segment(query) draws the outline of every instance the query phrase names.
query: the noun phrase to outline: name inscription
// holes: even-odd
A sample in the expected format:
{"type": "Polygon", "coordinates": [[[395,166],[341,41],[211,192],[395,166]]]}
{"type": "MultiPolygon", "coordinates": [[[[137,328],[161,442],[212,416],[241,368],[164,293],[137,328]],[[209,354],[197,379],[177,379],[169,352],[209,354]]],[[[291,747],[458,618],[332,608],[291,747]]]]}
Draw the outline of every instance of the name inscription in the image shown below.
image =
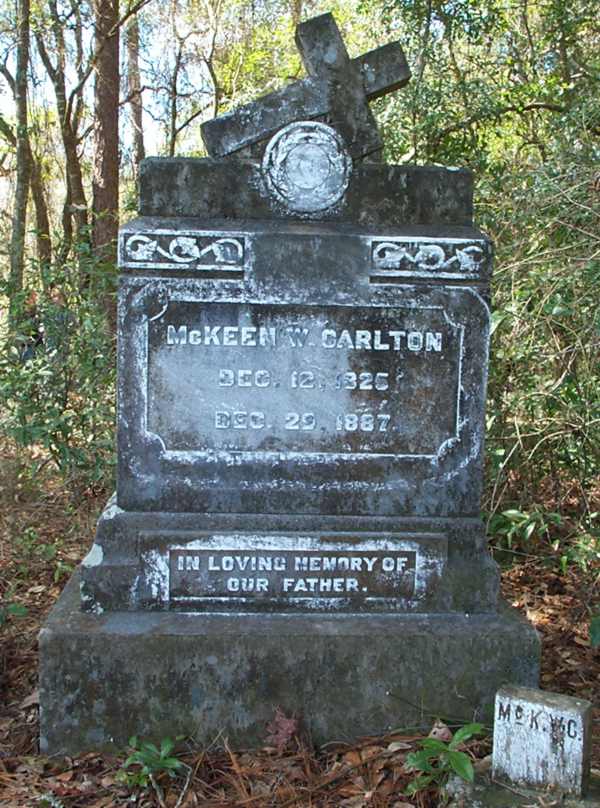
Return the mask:
{"type": "Polygon", "coordinates": [[[440,307],[418,308],[279,306],[183,302],[171,302],[163,315],[148,324],[148,430],[160,436],[167,451],[223,450],[230,451],[370,453],[434,457],[447,442],[457,438],[459,426],[462,326],[451,321],[440,307]]]}
{"type": "Polygon", "coordinates": [[[581,721],[568,716],[553,714],[543,707],[536,706],[532,707],[526,704],[514,703],[498,699],[496,720],[524,727],[531,731],[547,734],[551,737],[551,741],[556,745],[563,743],[565,735],[569,738],[575,740],[581,737],[582,733],[581,726],[581,721]]]}

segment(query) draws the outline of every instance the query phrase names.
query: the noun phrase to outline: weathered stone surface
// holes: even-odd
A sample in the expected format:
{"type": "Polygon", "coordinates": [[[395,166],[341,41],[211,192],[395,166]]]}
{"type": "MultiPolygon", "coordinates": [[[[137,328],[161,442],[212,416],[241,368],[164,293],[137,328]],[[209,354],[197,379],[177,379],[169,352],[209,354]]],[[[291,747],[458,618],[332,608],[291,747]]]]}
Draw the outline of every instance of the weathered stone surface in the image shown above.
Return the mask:
{"type": "Polygon", "coordinates": [[[260,611],[388,611],[481,613],[495,611],[498,593],[498,571],[488,552],[480,519],[436,519],[308,515],[134,513],[120,509],[113,501],[108,505],[98,525],[94,547],[82,566],[82,603],[84,610],[99,613],[110,610],[152,609],[260,611]],[[413,572],[399,578],[402,585],[392,593],[386,588],[394,571],[382,569],[384,558],[402,558],[404,553],[413,572]],[[171,573],[181,557],[190,558],[187,579],[191,594],[189,601],[179,587],[182,576],[171,573]],[[263,570],[250,568],[259,559],[283,559],[282,569],[263,570]],[[320,564],[321,569],[310,569],[310,558],[328,559],[330,564],[320,564]],[[233,559],[232,570],[221,570],[223,556],[233,559]],[[225,584],[228,598],[224,600],[212,587],[225,584]],[[360,569],[345,569],[351,558],[361,560],[360,569]],[[257,592],[257,581],[266,577],[269,582],[268,588],[257,592]],[[320,580],[330,581],[331,592],[321,590],[320,580]],[[346,585],[351,578],[363,581],[358,588],[346,585]],[[323,569],[339,558],[335,569],[323,569]],[[198,569],[194,570],[194,558],[200,559],[198,569]],[[365,558],[373,559],[371,572],[365,558]],[[284,590],[284,580],[293,581],[284,590]],[[368,546],[368,552],[356,548],[368,546]]]}
{"type": "Polygon", "coordinates": [[[155,221],[136,220],[122,231],[121,259],[138,273],[122,278],[119,296],[119,505],[128,510],[441,516],[478,515],[479,505],[489,310],[485,301],[490,262],[490,244],[476,231],[463,231],[463,238],[420,238],[389,230],[376,236],[336,230],[258,227],[241,230],[191,230],[179,221],[167,236],[154,230],[155,221]],[[205,273],[202,253],[212,236],[214,244],[236,241],[235,264],[223,263],[205,273]],[[183,277],[164,277],[167,266],[182,274],[186,259],[194,268],[183,277]],[[169,265],[164,254],[175,256],[169,265]]]}
{"type": "Polygon", "coordinates": [[[119,254],[117,492],[100,519],[94,545],[41,635],[40,699],[43,749],[52,753],[123,743],[132,732],[157,737],[186,733],[204,742],[223,730],[237,743],[257,742],[275,706],[304,713],[316,741],[367,733],[447,715],[469,720],[492,709],[493,693],[506,681],[533,686],[539,672],[539,644],[535,631],[498,605],[498,571],[488,553],[480,514],[492,246],[472,225],[472,178],[470,172],[436,168],[363,164],[355,159],[379,144],[366,99],[404,81],[401,52],[392,45],[351,63],[329,16],[300,28],[299,39],[308,68],[321,74],[207,127],[221,139],[214,152],[224,155],[274,133],[260,163],[243,160],[147,159],[141,168],[140,217],[121,228],[119,254]],[[323,91],[325,117],[338,118],[337,131],[314,121],[290,124],[289,99],[304,103],[323,91]]]}
{"type": "Polygon", "coordinates": [[[350,60],[336,24],[331,14],[325,14],[301,23],[296,30],[296,42],[309,77],[204,123],[202,127],[202,135],[208,154],[216,158],[228,155],[269,137],[282,127],[290,123],[324,117],[336,126],[353,157],[362,157],[380,149],[381,143],[376,124],[367,101],[403,87],[411,77],[402,48],[397,42],[391,43],[354,60],[350,60]]]}
{"type": "Polygon", "coordinates": [[[540,651],[535,632],[512,612],[486,615],[257,615],[189,614],[148,612],[87,615],[80,612],[76,579],[70,583],[40,635],[41,751],[53,754],[123,746],[133,733],[158,739],[183,733],[201,744],[226,736],[236,745],[260,744],[275,707],[302,713],[315,743],[419,724],[430,725],[432,716],[450,714],[458,719],[489,718],[494,693],[505,679],[535,683],[540,651]]]}
{"type": "MultiPolygon", "coordinates": [[[[196,217],[203,220],[237,220],[237,224],[258,220],[303,221],[316,215],[293,211],[283,206],[268,192],[260,165],[251,161],[235,160],[224,161],[190,158],[149,158],[142,161],[140,176],[140,215],[151,217],[196,217]]],[[[423,225],[429,227],[429,235],[435,235],[431,228],[472,226],[473,178],[469,170],[433,167],[363,164],[354,167],[343,199],[336,205],[318,213],[319,221],[359,225],[363,229],[375,229],[389,226],[402,227],[423,225]]]]}
{"type": "Polygon", "coordinates": [[[282,204],[286,209],[309,215],[335,207],[344,197],[352,170],[352,161],[342,139],[334,129],[319,122],[298,122],[286,126],[272,138],[264,154],[262,165],[262,175],[270,194],[282,204]]]}
{"type": "Polygon", "coordinates": [[[296,29],[296,43],[300,52],[305,69],[309,75],[324,75],[327,97],[327,121],[333,121],[352,157],[361,157],[382,149],[382,143],[374,117],[370,109],[365,92],[362,73],[359,66],[350,60],[343,41],[331,14],[325,14],[301,23],[296,29]]]}
{"type": "Polygon", "coordinates": [[[600,771],[592,771],[587,795],[578,797],[573,795],[542,792],[513,784],[506,786],[493,781],[491,769],[491,759],[484,761],[485,765],[477,765],[474,784],[457,777],[451,777],[445,790],[449,800],[447,808],[532,808],[532,806],[556,806],[560,804],[561,808],[598,808],[600,804],[600,771]]]}
{"type": "Polygon", "coordinates": [[[592,706],[590,702],[559,694],[519,687],[504,687],[498,692],[495,702],[493,760],[493,776],[497,780],[528,787],[549,788],[575,795],[584,794],[588,783],[590,767],[592,706]]]}

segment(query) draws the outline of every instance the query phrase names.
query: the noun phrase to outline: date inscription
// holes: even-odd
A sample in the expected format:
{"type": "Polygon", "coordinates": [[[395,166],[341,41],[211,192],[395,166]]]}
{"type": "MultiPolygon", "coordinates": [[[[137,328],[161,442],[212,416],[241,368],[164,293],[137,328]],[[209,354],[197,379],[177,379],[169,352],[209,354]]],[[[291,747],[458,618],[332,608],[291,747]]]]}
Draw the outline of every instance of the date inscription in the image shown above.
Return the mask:
{"type": "Polygon", "coordinates": [[[388,454],[433,457],[445,442],[457,436],[460,413],[460,365],[463,328],[447,317],[441,308],[419,308],[276,306],[227,303],[171,302],[163,315],[148,324],[148,378],[147,429],[160,436],[168,451],[237,451],[388,454]]]}

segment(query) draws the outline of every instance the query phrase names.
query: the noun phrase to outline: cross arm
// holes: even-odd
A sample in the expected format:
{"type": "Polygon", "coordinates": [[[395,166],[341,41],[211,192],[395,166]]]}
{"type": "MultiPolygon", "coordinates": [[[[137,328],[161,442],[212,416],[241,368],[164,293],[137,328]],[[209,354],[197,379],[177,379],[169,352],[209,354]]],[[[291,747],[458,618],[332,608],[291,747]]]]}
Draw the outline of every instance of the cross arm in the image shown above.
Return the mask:
{"type": "MultiPolygon", "coordinates": [[[[310,77],[294,83],[204,123],[201,128],[203,140],[209,155],[216,158],[231,154],[245,147],[271,136],[283,126],[298,120],[310,120],[327,114],[329,106],[329,92],[326,80],[310,77]]],[[[366,95],[369,99],[375,99],[407,84],[411,76],[402,47],[398,42],[393,42],[351,60],[361,69],[366,95]]]]}

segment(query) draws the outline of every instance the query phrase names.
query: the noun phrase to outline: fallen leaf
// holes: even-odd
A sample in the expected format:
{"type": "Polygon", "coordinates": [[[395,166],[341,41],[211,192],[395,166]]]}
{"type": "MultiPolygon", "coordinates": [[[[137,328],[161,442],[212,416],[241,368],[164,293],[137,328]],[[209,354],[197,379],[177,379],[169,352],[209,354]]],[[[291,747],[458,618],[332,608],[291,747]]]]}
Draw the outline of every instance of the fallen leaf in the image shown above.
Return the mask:
{"type": "Polygon", "coordinates": [[[20,709],[26,709],[32,706],[39,705],[39,692],[36,688],[31,694],[22,701],[20,705],[20,709]]]}
{"type": "Polygon", "coordinates": [[[429,733],[428,737],[436,739],[444,742],[448,742],[453,738],[453,734],[447,725],[443,722],[438,719],[435,722],[430,732],[429,733]]]}
{"type": "Polygon", "coordinates": [[[275,746],[279,754],[280,754],[298,733],[299,729],[299,723],[297,717],[293,714],[291,718],[287,718],[281,709],[277,706],[273,721],[267,726],[268,734],[266,742],[275,746]]]}
{"type": "Polygon", "coordinates": [[[361,795],[357,795],[348,799],[343,800],[340,804],[343,808],[365,808],[366,804],[365,795],[363,794],[361,795]]]}
{"type": "Polygon", "coordinates": [[[412,749],[412,744],[400,741],[394,741],[387,746],[387,751],[392,752],[408,750],[412,749]]]}
{"type": "Polygon", "coordinates": [[[346,765],[351,766],[358,766],[363,763],[363,759],[359,750],[351,750],[343,755],[343,760],[346,765]]]}

